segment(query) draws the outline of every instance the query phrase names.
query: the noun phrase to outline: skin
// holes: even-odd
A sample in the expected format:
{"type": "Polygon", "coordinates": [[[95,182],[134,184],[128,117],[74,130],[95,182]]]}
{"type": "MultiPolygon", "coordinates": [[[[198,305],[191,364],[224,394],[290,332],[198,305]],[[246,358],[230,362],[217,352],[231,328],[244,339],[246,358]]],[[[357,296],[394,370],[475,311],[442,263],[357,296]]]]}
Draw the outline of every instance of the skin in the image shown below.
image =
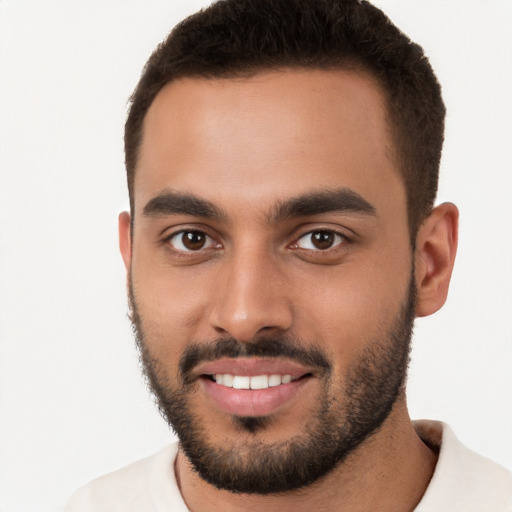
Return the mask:
{"type": "MultiPolygon", "coordinates": [[[[123,212],[119,219],[121,253],[132,281],[150,352],[176,386],[179,357],[190,342],[212,340],[229,335],[246,344],[264,334],[281,333],[313,341],[328,353],[335,377],[341,381],[364,347],[390,327],[405,298],[413,267],[417,288],[417,317],[438,311],[446,299],[457,243],[457,208],[449,203],[436,207],[420,228],[414,255],[411,250],[406,213],[406,192],[397,168],[386,120],[385,102],[379,88],[369,76],[348,71],[284,70],[236,79],[181,79],[165,86],[151,106],[144,122],[144,135],[135,178],[135,203],[132,240],[129,213],[123,212]],[[374,213],[334,212],[274,220],[268,218],[280,202],[312,192],[333,190],[350,189],[374,207],[374,213]],[[211,202],[225,213],[220,220],[185,214],[143,215],[144,208],[152,199],[167,190],[189,194],[211,202]],[[212,239],[204,250],[185,252],[172,234],[187,229],[202,230],[212,239]],[[328,250],[313,250],[308,232],[329,230],[344,235],[328,250]]],[[[413,510],[423,494],[434,470],[436,457],[421,441],[411,425],[403,393],[382,428],[326,477],[306,489],[277,496],[239,495],[219,490],[200,479],[180,452],[175,469],[182,494],[191,511],[230,510],[328,511],[413,510]]],[[[274,413],[272,424],[253,435],[261,442],[275,442],[301,433],[319,398],[319,385],[313,377],[295,398],[274,413]]],[[[199,385],[193,399],[195,412],[207,425],[211,443],[246,443],[250,435],[235,428],[228,415],[214,405],[199,385]]]]}

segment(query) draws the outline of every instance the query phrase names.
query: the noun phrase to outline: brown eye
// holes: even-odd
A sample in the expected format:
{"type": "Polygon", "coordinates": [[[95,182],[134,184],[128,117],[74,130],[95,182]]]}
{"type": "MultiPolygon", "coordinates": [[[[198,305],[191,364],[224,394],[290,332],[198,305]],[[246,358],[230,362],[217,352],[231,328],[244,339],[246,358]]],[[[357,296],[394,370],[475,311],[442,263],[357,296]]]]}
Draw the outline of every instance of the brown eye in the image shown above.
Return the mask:
{"type": "Polygon", "coordinates": [[[308,233],[300,238],[297,243],[298,248],[312,250],[326,250],[341,244],[346,239],[341,235],[333,231],[323,230],[319,230],[308,233]]]}
{"type": "Polygon", "coordinates": [[[193,250],[197,250],[202,249],[204,245],[206,240],[206,236],[202,233],[198,232],[185,232],[182,236],[182,241],[184,246],[188,249],[193,250]]]}
{"type": "Polygon", "coordinates": [[[335,235],[331,232],[319,231],[321,232],[316,232],[311,235],[311,240],[314,246],[318,249],[326,249],[331,248],[333,244],[335,239],[335,235]]]}
{"type": "Polygon", "coordinates": [[[200,231],[182,231],[169,238],[168,243],[176,250],[185,252],[198,251],[204,249],[209,248],[214,246],[214,242],[211,237],[200,231]]]}

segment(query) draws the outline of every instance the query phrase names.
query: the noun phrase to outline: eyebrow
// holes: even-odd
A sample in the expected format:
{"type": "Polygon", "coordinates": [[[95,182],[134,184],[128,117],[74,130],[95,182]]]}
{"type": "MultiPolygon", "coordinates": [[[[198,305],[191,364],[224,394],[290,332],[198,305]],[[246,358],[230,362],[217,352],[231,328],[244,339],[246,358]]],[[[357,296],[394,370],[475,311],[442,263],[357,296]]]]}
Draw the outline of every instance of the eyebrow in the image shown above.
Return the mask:
{"type": "MultiPolygon", "coordinates": [[[[323,190],[312,192],[278,202],[267,217],[269,223],[273,224],[290,218],[312,216],[333,212],[366,214],[376,216],[376,208],[351,189],[342,188],[334,190],[323,190]]],[[[216,220],[224,220],[228,217],[224,211],[209,201],[187,193],[180,193],[169,190],[165,190],[152,199],[144,206],[143,213],[144,217],[156,217],[182,214],[216,220]]]]}
{"type": "Polygon", "coordinates": [[[311,216],[334,212],[345,213],[355,213],[376,216],[376,208],[354,191],[348,188],[342,188],[333,190],[322,190],[309,193],[279,202],[273,209],[269,218],[270,223],[276,223],[282,220],[296,217],[311,216]]]}
{"type": "Polygon", "coordinates": [[[153,198],[144,206],[143,213],[144,217],[156,217],[181,214],[217,220],[225,219],[227,216],[223,211],[212,203],[208,201],[191,194],[181,193],[165,190],[153,198]]]}

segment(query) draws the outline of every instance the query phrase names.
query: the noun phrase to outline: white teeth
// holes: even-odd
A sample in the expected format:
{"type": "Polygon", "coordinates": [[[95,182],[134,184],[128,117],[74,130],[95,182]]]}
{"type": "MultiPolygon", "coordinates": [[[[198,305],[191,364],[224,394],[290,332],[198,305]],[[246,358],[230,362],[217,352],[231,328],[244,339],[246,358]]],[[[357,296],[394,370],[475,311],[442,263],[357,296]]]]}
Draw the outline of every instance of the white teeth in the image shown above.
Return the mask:
{"type": "Polygon", "coordinates": [[[236,389],[250,389],[250,385],[251,377],[245,376],[234,376],[232,387],[236,389]]]}
{"type": "Polygon", "coordinates": [[[234,379],[233,375],[227,374],[223,374],[225,375],[221,375],[222,379],[222,384],[227,387],[233,387],[233,381],[234,379]]]}
{"type": "Polygon", "coordinates": [[[250,378],[250,388],[253,389],[264,389],[269,387],[269,385],[268,380],[269,382],[268,376],[264,375],[260,375],[262,376],[254,376],[250,378]]]}
{"type": "Polygon", "coordinates": [[[268,383],[269,387],[274,387],[279,385],[282,383],[282,379],[280,375],[271,375],[270,374],[268,383]]]}
{"type": "Polygon", "coordinates": [[[255,390],[262,389],[266,389],[269,387],[275,387],[284,384],[290,383],[292,380],[291,375],[280,375],[276,374],[268,375],[263,375],[248,377],[250,376],[236,376],[229,374],[216,374],[214,377],[216,383],[228,387],[232,387],[236,389],[251,389],[255,390]]]}

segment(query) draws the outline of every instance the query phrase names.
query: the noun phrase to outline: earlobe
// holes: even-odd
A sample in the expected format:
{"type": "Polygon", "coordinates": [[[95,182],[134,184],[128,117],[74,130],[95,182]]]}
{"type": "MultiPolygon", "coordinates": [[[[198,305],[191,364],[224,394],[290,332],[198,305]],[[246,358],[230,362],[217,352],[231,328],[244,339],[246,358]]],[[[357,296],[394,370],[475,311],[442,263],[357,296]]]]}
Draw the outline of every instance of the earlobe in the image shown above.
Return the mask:
{"type": "Polygon", "coordinates": [[[132,251],[131,236],[131,218],[129,213],[125,211],[125,212],[120,213],[118,220],[119,234],[119,244],[120,250],[125,266],[126,270],[129,271],[131,262],[132,251]]]}
{"type": "Polygon", "coordinates": [[[415,262],[415,272],[417,291],[416,316],[420,317],[432,314],[441,308],[446,300],[457,248],[458,236],[458,209],[453,203],[444,203],[435,208],[419,229],[416,241],[415,262]]]}

